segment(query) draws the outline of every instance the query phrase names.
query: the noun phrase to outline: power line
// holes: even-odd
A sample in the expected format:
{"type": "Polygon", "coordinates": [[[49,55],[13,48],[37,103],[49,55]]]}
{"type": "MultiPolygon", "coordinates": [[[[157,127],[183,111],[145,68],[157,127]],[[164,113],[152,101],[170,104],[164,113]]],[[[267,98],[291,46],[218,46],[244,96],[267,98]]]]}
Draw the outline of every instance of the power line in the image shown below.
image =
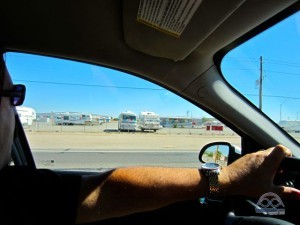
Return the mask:
{"type": "Polygon", "coordinates": [[[298,73],[292,73],[279,71],[267,70],[263,70],[266,71],[274,73],[286,74],[296,76],[300,76],[300,74],[298,73]]]}
{"type": "Polygon", "coordinates": [[[71,83],[57,82],[41,81],[23,80],[14,80],[18,82],[37,83],[51,84],[60,85],[78,86],[94,87],[105,88],[110,88],[127,89],[132,89],[143,90],[147,90],[160,91],[165,90],[167,89],[159,88],[152,88],[140,87],[136,87],[118,86],[101,85],[89,84],[81,84],[71,83]]]}
{"type": "MultiPolygon", "coordinates": [[[[300,97],[283,96],[273,95],[262,95],[263,97],[278,98],[292,99],[296,100],[300,100],[300,97]]],[[[258,94],[253,94],[243,93],[243,95],[248,96],[254,96],[256,97],[260,95],[258,94]]]]}
{"type": "MultiPolygon", "coordinates": [[[[263,71],[274,73],[284,74],[296,76],[300,76],[300,73],[293,73],[278,71],[264,69],[263,71]]],[[[248,71],[253,70],[251,71],[256,71],[260,69],[253,69],[255,68],[251,69],[247,69],[235,68],[224,68],[222,69],[233,70],[248,71]]]]}
{"type": "MultiPolygon", "coordinates": [[[[282,61],[280,60],[264,58],[264,62],[269,62],[267,63],[282,65],[296,67],[300,67],[300,64],[295,62],[282,61]]],[[[251,58],[243,57],[227,57],[223,59],[223,61],[227,61],[244,62],[254,62],[254,63],[259,61],[261,59],[259,58],[255,58],[249,57],[251,58]]]]}
{"type": "Polygon", "coordinates": [[[270,64],[274,64],[287,66],[296,67],[300,67],[300,64],[298,63],[289,62],[285,61],[274,60],[270,59],[265,59],[266,62],[267,60],[270,64]]]}

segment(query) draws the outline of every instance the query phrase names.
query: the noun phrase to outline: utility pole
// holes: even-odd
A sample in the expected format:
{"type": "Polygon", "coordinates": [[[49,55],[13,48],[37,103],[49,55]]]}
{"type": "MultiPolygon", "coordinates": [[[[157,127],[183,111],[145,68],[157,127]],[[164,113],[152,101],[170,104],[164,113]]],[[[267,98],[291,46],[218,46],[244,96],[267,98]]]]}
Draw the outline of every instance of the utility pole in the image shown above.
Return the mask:
{"type": "Polygon", "coordinates": [[[260,71],[259,86],[259,108],[262,112],[262,87],[263,75],[262,62],[263,64],[262,57],[261,55],[260,58],[260,71]]]}

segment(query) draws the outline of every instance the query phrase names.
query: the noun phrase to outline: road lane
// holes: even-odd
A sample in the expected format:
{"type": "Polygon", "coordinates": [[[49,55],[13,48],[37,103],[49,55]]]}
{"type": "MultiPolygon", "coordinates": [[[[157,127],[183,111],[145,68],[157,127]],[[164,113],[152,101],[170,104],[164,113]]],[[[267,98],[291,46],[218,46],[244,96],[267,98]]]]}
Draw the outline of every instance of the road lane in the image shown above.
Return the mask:
{"type": "Polygon", "coordinates": [[[161,151],[153,151],[149,150],[143,151],[133,151],[129,149],[128,151],[124,150],[120,151],[99,151],[91,150],[93,151],[79,150],[74,151],[44,150],[36,150],[32,152],[35,159],[37,166],[41,168],[50,168],[59,169],[63,168],[70,169],[94,169],[111,168],[123,166],[158,166],[181,167],[199,167],[200,163],[198,160],[198,152],[194,151],[167,151],[169,152],[161,151]]]}

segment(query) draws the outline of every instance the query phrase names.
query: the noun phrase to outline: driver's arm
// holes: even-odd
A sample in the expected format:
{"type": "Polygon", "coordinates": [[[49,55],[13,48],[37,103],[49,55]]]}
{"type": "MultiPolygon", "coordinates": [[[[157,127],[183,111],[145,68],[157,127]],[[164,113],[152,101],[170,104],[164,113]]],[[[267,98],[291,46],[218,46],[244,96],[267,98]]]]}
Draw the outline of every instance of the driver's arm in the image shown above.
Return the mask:
{"type": "MultiPolygon", "coordinates": [[[[208,184],[205,176],[196,168],[170,168],[148,167],[132,167],[115,169],[102,175],[83,177],[77,217],[77,223],[96,221],[159,208],[178,201],[200,198],[207,195],[208,191],[208,184]]],[[[223,196],[240,194],[255,198],[266,192],[272,191],[283,197],[296,197],[300,198],[300,191],[296,189],[288,187],[278,187],[273,184],[273,179],[282,159],[291,154],[289,150],[279,144],[274,148],[246,155],[229,165],[223,168],[219,176],[220,191],[223,196]]]]}

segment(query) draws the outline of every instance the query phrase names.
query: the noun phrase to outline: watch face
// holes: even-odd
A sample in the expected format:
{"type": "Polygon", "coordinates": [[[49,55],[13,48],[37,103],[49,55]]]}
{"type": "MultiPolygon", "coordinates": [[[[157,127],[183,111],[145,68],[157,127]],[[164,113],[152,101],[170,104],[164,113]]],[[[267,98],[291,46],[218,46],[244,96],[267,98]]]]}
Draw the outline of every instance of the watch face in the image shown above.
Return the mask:
{"type": "Polygon", "coordinates": [[[202,166],[203,169],[211,170],[215,170],[220,168],[220,165],[216,163],[204,163],[202,166]]]}

